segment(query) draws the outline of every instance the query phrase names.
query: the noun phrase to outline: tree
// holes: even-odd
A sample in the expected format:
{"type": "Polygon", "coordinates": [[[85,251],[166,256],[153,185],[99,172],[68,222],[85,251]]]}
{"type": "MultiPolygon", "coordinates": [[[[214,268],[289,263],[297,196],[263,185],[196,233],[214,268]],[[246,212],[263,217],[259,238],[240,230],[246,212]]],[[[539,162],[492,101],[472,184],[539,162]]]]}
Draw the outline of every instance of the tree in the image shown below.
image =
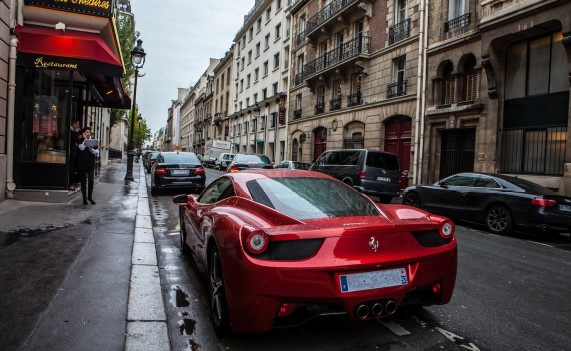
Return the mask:
{"type": "MultiPolygon", "coordinates": [[[[124,76],[121,78],[123,86],[127,95],[131,96],[130,82],[133,77],[135,70],[131,62],[131,51],[138,37],[139,33],[134,31],[134,19],[132,14],[120,11],[117,11],[115,16],[117,27],[117,31],[120,48],[124,62],[125,72],[124,76]]],[[[111,113],[111,124],[114,125],[120,122],[122,118],[125,114],[125,110],[121,109],[113,109],[111,113]]]]}

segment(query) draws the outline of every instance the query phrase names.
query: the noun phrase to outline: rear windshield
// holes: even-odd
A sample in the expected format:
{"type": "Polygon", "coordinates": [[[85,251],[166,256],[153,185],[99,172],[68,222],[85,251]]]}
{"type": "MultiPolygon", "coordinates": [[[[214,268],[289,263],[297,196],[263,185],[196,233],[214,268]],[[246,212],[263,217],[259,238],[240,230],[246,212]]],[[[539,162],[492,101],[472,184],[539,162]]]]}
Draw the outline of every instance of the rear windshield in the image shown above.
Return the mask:
{"type": "Polygon", "coordinates": [[[328,153],[323,157],[318,160],[318,164],[333,165],[349,165],[354,166],[358,164],[359,159],[360,151],[354,150],[348,150],[346,151],[337,151],[328,153]]]}
{"type": "Polygon", "coordinates": [[[555,195],[556,193],[550,190],[530,181],[520,178],[511,178],[505,180],[521,188],[527,192],[540,195],[555,195]]]}
{"type": "Polygon", "coordinates": [[[271,162],[267,156],[263,155],[239,155],[235,156],[234,161],[236,163],[258,163],[271,164],[271,162]]]}
{"type": "Polygon", "coordinates": [[[308,170],[310,170],[309,169],[311,165],[307,163],[297,162],[293,162],[295,169],[308,170]]]}
{"type": "Polygon", "coordinates": [[[285,178],[267,178],[254,180],[247,182],[248,189],[254,201],[275,209],[296,219],[308,219],[334,217],[359,216],[376,216],[380,215],[374,204],[365,197],[350,187],[336,180],[316,178],[285,178]]]}
{"type": "Polygon", "coordinates": [[[377,152],[373,152],[369,151],[367,154],[366,165],[369,167],[382,168],[388,170],[400,170],[399,161],[396,155],[377,152]]]}
{"type": "Polygon", "coordinates": [[[197,156],[195,154],[189,153],[171,153],[173,154],[167,153],[169,154],[162,154],[163,160],[164,158],[164,163],[176,163],[195,164],[199,164],[201,163],[197,156]]]}

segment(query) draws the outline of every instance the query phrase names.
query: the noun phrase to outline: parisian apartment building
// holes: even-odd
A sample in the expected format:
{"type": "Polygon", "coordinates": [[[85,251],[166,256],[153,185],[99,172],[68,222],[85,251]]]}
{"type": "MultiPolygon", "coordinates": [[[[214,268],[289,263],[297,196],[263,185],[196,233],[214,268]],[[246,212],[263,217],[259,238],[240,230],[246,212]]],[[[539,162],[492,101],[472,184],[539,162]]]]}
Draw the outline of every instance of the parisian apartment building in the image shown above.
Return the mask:
{"type": "MultiPolygon", "coordinates": [[[[198,142],[213,138],[231,141],[233,152],[266,154],[274,163],[285,159],[312,162],[325,150],[347,148],[369,148],[395,153],[400,157],[402,176],[410,184],[433,183],[449,175],[464,171],[511,174],[528,179],[566,195],[571,195],[570,90],[571,68],[571,2],[561,0],[256,0],[236,34],[230,49],[212,70],[212,108],[206,114],[189,116],[189,121],[200,133],[194,140],[198,142]]],[[[201,93],[190,88],[188,94],[199,97],[201,93]]],[[[189,145],[189,150],[200,150],[200,145],[189,145]]]]}

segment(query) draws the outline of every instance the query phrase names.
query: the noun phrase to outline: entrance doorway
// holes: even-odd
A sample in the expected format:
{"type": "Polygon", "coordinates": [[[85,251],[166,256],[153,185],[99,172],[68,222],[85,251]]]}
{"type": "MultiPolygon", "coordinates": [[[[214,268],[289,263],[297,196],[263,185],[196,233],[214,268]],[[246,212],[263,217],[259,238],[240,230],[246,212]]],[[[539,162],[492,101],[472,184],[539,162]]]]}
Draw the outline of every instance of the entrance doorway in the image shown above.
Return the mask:
{"type": "Polygon", "coordinates": [[[326,150],[327,142],[326,144],[327,136],[327,129],[323,127],[318,128],[313,131],[314,136],[314,148],[313,159],[315,160],[326,150]]]}
{"type": "Polygon", "coordinates": [[[401,174],[400,182],[401,186],[401,190],[408,186],[408,175],[410,167],[411,141],[411,134],[412,118],[402,115],[389,118],[384,122],[385,128],[385,146],[383,150],[397,154],[400,160],[401,174]]]}
{"type": "Polygon", "coordinates": [[[447,177],[460,172],[472,172],[474,168],[475,138],[476,132],[476,128],[465,128],[463,129],[442,130],[441,135],[441,150],[440,173],[440,179],[447,177]]]}

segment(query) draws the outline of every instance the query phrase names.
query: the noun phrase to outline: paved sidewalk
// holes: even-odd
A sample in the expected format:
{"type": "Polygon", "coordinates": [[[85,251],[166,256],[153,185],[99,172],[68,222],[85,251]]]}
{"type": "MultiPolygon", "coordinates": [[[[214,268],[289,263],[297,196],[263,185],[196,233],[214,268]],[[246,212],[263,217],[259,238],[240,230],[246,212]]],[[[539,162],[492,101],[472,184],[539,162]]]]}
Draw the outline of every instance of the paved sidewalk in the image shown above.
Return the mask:
{"type": "Polygon", "coordinates": [[[94,199],[98,204],[84,206],[80,196],[65,204],[28,202],[12,200],[0,202],[0,312],[0,344],[3,350],[169,350],[164,303],[162,297],[144,173],[140,164],[135,164],[134,170],[135,182],[124,182],[126,164],[112,164],[105,167],[95,187],[94,199]]]}

